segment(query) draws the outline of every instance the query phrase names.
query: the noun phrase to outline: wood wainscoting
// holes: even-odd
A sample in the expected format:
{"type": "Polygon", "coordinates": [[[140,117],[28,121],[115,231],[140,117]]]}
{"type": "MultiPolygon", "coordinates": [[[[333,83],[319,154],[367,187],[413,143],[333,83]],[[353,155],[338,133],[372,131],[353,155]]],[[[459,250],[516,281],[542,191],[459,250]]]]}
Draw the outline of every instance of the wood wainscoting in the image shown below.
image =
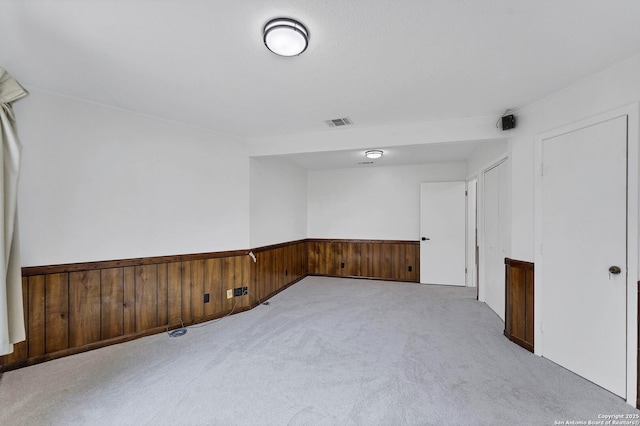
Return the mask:
{"type": "Polygon", "coordinates": [[[256,257],[256,263],[250,260],[252,280],[251,281],[252,285],[249,289],[262,302],[305,277],[308,273],[307,268],[308,249],[306,240],[300,240],[298,241],[290,242],[253,249],[252,251],[256,257]]]}
{"type": "Polygon", "coordinates": [[[420,248],[418,241],[374,240],[351,240],[309,239],[308,243],[309,247],[309,274],[327,276],[368,278],[398,281],[419,282],[420,248]]]}
{"type": "Polygon", "coordinates": [[[317,275],[359,277],[419,282],[419,245],[417,241],[345,240],[299,240],[252,249],[256,262],[249,256],[249,250],[132,259],[23,268],[23,294],[27,340],[14,345],[14,353],[0,357],[0,372],[13,369],[166,331],[169,321],[172,329],[178,327],[181,319],[186,326],[250,309],[310,274],[317,275]],[[248,286],[249,294],[227,300],[227,289],[248,286]]]}
{"type": "Polygon", "coordinates": [[[532,352],[534,351],[534,264],[532,263],[505,258],[505,324],[504,335],[515,343],[532,352]]]}
{"type": "Polygon", "coordinates": [[[254,264],[247,250],[187,255],[23,268],[23,294],[25,311],[26,341],[16,344],[13,353],[0,357],[0,370],[9,370],[165,331],[168,323],[173,320],[171,329],[180,326],[179,318],[187,325],[222,317],[232,311],[241,312],[257,305],[257,298],[265,300],[306,275],[307,260],[305,242],[301,241],[254,249],[261,262],[254,264]],[[227,299],[226,290],[246,286],[252,294],[227,299]],[[209,294],[209,301],[205,303],[205,294],[209,294]],[[288,268],[280,272],[280,266],[288,268]]]}

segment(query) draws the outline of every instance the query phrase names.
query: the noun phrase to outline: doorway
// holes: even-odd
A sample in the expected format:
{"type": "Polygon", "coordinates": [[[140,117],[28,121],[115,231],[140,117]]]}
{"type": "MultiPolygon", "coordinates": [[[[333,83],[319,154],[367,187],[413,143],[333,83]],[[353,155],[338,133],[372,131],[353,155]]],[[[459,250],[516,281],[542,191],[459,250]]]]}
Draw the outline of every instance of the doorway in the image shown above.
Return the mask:
{"type": "Polygon", "coordinates": [[[634,132],[628,121],[637,119],[637,107],[633,118],[628,109],[599,116],[541,136],[536,141],[536,234],[535,277],[536,353],[576,373],[623,398],[635,398],[635,351],[628,348],[631,341],[636,349],[637,304],[630,295],[637,279],[637,180],[637,138],[627,137],[634,132]]]}
{"type": "Polygon", "coordinates": [[[508,216],[507,163],[507,159],[503,158],[481,172],[481,207],[479,216],[481,224],[481,236],[479,246],[479,272],[478,299],[487,304],[504,322],[505,314],[504,260],[508,250],[509,239],[508,216]]]}
{"type": "Polygon", "coordinates": [[[420,183],[420,228],[421,232],[420,251],[420,282],[426,284],[432,284],[465,286],[466,248],[466,181],[458,181],[454,182],[436,182],[420,183]]]}

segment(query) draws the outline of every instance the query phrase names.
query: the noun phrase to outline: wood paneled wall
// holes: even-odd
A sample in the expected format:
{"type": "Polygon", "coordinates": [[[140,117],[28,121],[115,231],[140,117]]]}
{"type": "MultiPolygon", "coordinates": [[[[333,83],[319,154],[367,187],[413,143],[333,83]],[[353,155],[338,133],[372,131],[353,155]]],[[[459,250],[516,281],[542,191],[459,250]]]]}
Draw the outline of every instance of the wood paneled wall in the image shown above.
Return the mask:
{"type": "Polygon", "coordinates": [[[261,301],[263,301],[303,278],[308,274],[307,265],[307,242],[303,240],[258,248],[252,250],[256,257],[257,261],[251,262],[252,268],[252,285],[250,289],[261,301]]]}
{"type": "MultiPolygon", "coordinates": [[[[226,289],[249,284],[248,256],[233,256],[199,260],[170,262],[121,267],[113,267],[106,261],[103,268],[46,273],[23,276],[23,288],[27,334],[27,341],[17,345],[13,354],[0,358],[0,364],[8,369],[31,364],[163,331],[170,319],[182,318],[186,325],[223,315],[231,309],[235,300],[226,300],[226,289]],[[210,303],[204,303],[204,293],[210,293],[210,303]]],[[[238,297],[236,310],[246,309],[249,305],[249,296],[238,297]]]]}
{"type": "Polygon", "coordinates": [[[14,353],[0,357],[0,371],[13,369],[165,331],[170,320],[173,329],[180,325],[179,318],[187,325],[224,316],[233,310],[239,312],[249,309],[310,274],[318,275],[360,277],[419,282],[419,243],[409,241],[335,240],[300,240],[253,249],[257,262],[253,262],[248,250],[85,263],[23,268],[23,292],[27,340],[14,346],[14,353]],[[250,294],[227,300],[226,290],[247,285],[250,294]],[[205,303],[205,294],[209,294],[209,302],[205,303]]]}
{"type": "Polygon", "coordinates": [[[517,344],[532,352],[534,351],[534,263],[521,261],[505,258],[505,326],[504,335],[512,341],[517,344]]]}
{"type": "Polygon", "coordinates": [[[365,240],[332,240],[314,239],[308,240],[309,262],[309,274],[327,276],[358,277],[400,281],[419,282],[419,267],[420,263],[419,242],[415,241],[365,240]]]}

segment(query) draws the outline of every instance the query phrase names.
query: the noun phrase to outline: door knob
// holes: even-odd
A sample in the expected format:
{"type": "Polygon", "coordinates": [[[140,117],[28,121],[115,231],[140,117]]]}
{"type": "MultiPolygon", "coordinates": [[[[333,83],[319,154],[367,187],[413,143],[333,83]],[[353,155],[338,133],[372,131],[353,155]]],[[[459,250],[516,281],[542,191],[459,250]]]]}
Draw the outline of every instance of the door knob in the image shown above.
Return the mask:
{"type": "Polygon", "coordinates": [[[422,237],[421,240],[424,241],[430,240],[430,238],[422,237]]]}
{"type": "Polygon", "coordinates": [[[617,266],[611,266],[609,269],[609,273],[616,275],[621,273],[621,268],[617,266]]]}

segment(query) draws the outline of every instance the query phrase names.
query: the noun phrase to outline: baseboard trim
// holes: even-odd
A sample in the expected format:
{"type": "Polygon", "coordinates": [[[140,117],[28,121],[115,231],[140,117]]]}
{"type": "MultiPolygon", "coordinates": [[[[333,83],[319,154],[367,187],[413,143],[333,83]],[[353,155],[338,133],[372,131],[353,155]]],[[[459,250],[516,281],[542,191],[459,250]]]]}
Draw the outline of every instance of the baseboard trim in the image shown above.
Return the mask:
{"type": "Polygon", "coordinates": [[[352,275],[334,275],[326,274],[310,273],[306,276],[328,277],[333,278],[342,278],[363,280],[376,281],[389,281],[393,282],[414,283],[420,283],[416,281],[411,279],[405,279],[397,278],[399,279],[394,279],[375,277],[360,276],[352,275]]]}
{"type": "MultiPolygon", "coordinates": [[[[4,371],[8,371],[60,358],[122,343],[157,334],[164,333],[167,331],[166,325],[126,335],[100,341],[88,344],[38,356],[0,366],[4,371]]],[[[224,314],[220,315],[215,315],[199,319],[190,323],[187,327],[197,324],[229,316],[229,314],[224,314]]],[[[235,310],[231,315],[233,315],[247,311],[252,307],[243,307],[235,310]]],[[[176,329],[179,326],[175,325],[169,329],[176,329]]]]}
{"type": "MultiPolygon", "coordinates": [[[[0,366],[0,376],[4,372],[13,370],[68,356],[77,354],[130,341],[149,336],[167,332],[166,325],[146,330],[139,332],[100,341],[77,347],[67,349],[18,361],[0,366]]],[[[246,312],[256,307],[305,278],[306,274],[264,298],[259,301],[254,297],[255,300],[250,305],[236,309],[231,313],[221,314],[204,317],[184,325],[188,328],[193,325],[199,324],[246,312]]],[[[174,329],[179,327],[175,324],[168,329],[174,329]]]]}

